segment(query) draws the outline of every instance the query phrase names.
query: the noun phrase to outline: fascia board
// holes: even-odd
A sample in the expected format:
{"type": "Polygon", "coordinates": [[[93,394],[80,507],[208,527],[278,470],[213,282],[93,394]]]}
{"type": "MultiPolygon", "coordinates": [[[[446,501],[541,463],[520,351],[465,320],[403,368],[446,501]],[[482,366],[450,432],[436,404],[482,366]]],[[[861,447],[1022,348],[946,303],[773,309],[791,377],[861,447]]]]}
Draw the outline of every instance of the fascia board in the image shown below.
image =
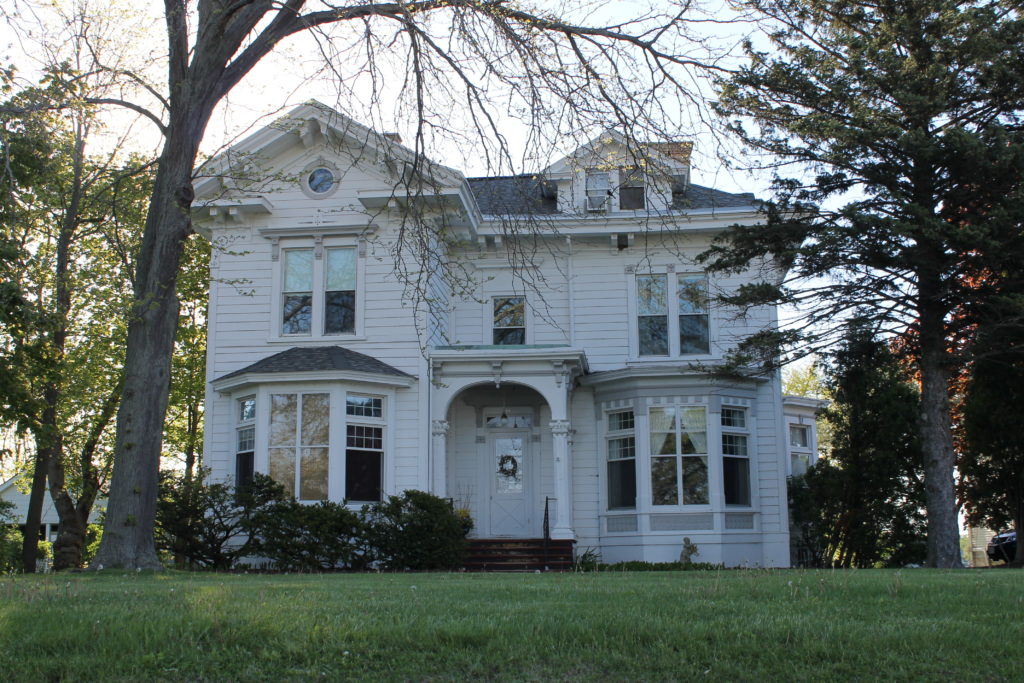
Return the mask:
{"type": "MultiPolygon", "coordinates": [[[[701,211],[649,217],[605,215],[598,218],[550,215],[536,216],[522,216],[523,220],[531,220],[537,223],[540,232],[548,231],[560,235],[602,235],[629,232],[635,233],[669,231],[688,232],[719,231],[736,224],[757,225],[763,221],[763,216],[759,211],[747,209],[731,212],[719,209],[712,212],[701,211]]],[[[485,216],[478,229],[480,236],[504,235],[503,223],[505,219],[501,217],[490,218],[485,216]]]]}
{"type": "Polygon", "coordinates": [[[223,395],[256,385],[291,383],[334,382],[346,381],[400,388],[407,388],[416,383],[417,378],[410,376],[384,375],[380,374],[354,371],[315,371],[306,372],[246,373],[221,380],[212,380],[211,385],[214,390],[223,395]]]}

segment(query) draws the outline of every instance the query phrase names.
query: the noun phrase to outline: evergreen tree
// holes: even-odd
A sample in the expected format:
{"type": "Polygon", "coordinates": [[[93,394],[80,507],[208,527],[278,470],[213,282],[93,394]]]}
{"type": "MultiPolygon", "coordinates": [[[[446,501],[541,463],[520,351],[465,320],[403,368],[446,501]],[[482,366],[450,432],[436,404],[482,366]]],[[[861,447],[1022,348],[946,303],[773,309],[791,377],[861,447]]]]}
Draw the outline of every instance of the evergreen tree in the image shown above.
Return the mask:
{"type": "Polygon", "coordinates": [[[832,451],[807,472],[805,480],[809,492],[816,530],[820,533],[823,560],[834,567],[900,566],[924,561],[925,551],[923,464],[917,422],[918,391],[891,350],[862,327],[851,327],[840,349],[828,356],[825,381],[832,403],[822,416],[832,429],[832,451]]]}
{"type": "Polygon", "coordinates": [[[747,145],[778,163],[774,202],[768,206],[767,227],[736,228],[703,257],[711,268],[730,272],[772,263],[763,282],[745,287],[728,302],[742,306],[790,302],[807,311],[803,330],[759,333],[737,346],[734,364],[774,363],[791,344],[806,352],[818,350],[837,340],[850,317],[863,317],[873,329],[899,336],[921,382],[918,416],[927,488],[928,564],[941,567],[960,566],[948,382],[967,362],[977,306],[1001,271],[992,264],[1021,259],[1024,216],[1024,132],[1019,125],[1024,104],[1024,26],[1018,12],[999,1],[963,2],[955,0],[751,0],[748,5],[761,14],[775,51],[762,52],[747,44],[750,63],[721,85],[720,109],[747,145]],[[798,169],[796,177],[782,177],[782,170],[798,169]],[[980,273],[991,273],[983,288],[980,273]]]}

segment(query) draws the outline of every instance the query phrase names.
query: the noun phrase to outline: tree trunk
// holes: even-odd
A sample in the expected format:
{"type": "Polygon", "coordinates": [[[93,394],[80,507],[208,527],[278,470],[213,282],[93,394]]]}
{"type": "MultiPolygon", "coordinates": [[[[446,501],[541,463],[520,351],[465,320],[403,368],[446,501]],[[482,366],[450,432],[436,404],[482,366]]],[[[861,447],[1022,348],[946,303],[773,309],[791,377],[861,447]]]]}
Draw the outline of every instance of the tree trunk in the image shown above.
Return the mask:
{"type": "Polygon", "coordinates": [[[176,281],[184,240],[191,232],[189,213],[192,197],[191,174],[202,129],[184,113],[185,120],[172,120],[160,161],[137,264],[133,307],[128,328],[123,396],[118,413],[114,462],[104,534],[93,566],[161,570],[154,543],[154,527],[163,424],[168,401],[170,366],[179,308],[176,292],[176,281]]]}
{"type": "Polygon", "coordinates": [[[24,573],[34,573],[36,568],[42,508],[46,493],[47,456],[48,452],[47,446],[39,442],[39,435],[36,435],[37,441],[35,462],[29,500],[29,504],[23,532],[22,555],[22,564],[24,573]]]}
{"type": "Polygon", "coordinates": [[[937,321],[930,320],[922,314],[921,324],[919,369],[921,378],[920,415],[925,481],[927,517],[927,563],[929,567],[946,568],[962,568],[960,551],[954,476],[955,460],[950,413],[949,388],[949,372],[946,366],[946,340],[942,331],[941,318],[937,321]]]}

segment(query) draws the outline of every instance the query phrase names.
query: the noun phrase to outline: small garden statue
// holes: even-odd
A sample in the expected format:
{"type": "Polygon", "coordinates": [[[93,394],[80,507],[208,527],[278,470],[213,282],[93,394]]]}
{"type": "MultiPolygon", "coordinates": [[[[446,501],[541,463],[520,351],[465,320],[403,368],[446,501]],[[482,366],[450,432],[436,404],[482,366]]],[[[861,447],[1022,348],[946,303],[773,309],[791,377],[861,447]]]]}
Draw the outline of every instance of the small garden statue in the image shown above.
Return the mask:
{"type": "Polygon", "coordinates": [[[683,537],[683,543],[679,558],[680,563],[685,564],[692,564],[694,556],[699,555],[699,550],[697,545],[691,541],[689,537],[683,537]]]}

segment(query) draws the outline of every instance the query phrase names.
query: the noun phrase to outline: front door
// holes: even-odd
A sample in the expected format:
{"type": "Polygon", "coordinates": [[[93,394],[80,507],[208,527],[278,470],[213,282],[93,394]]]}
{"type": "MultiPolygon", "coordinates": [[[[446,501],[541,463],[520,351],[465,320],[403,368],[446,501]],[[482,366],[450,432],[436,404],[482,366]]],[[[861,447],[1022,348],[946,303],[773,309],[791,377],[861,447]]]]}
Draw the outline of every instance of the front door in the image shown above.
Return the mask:
{"type": "Polygon", "coordinates": [[[535,514],[533,502],[534,484],[533,460],[530,456],[528,434],[496,434],[492,436],[489,461],[486,467],[490,497],[489,518],[489,535],[496,537],[529,537],[533,535],[533,518],[535,514]]]}

